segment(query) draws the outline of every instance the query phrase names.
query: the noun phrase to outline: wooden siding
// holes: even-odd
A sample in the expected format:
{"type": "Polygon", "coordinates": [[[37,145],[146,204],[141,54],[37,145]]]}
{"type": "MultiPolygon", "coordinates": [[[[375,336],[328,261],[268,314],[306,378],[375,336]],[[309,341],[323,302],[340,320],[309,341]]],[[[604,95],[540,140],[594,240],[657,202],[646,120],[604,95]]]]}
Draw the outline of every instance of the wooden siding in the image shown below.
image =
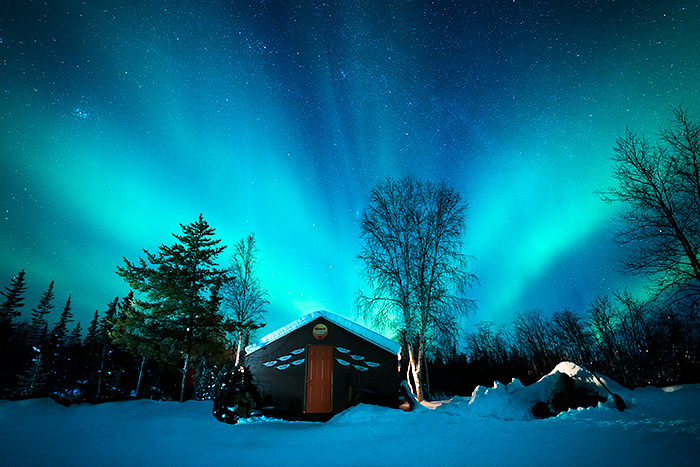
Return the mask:
{"type": "Polygon", "coordinates": [[[299,416],[305,413],[307,394],[307,368],[309,356],[309,346],[324,345],[332,352],[332,392],[331,413],[337,413],[358,402],[371,403],[392,407],[398,407],[398,388],[399,380],[397,355],[364,339],[323,317],[319,317],[277,340],[270,342],[246,356],[246,362],[265,404],[272,407],[282,415],[286,414],[299,416]],[[314,328],[318,325],[325,325],[328,333],[320,340],[314,336],[314,328]]]}

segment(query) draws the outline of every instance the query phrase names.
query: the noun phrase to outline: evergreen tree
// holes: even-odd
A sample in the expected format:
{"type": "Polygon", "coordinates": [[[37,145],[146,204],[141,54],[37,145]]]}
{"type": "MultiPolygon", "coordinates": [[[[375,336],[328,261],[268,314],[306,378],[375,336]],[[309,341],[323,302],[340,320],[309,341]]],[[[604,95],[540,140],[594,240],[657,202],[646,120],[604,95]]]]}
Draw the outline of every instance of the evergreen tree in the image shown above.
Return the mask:
{"type": "Polygon", "coordinates": [[[84,342],[84,346],[93,346],[99,344],[99,317],[97,309],[87,329],[87,333],[84,342]]]}
{"type": "Polygon", "coordinates": [[[37,307],[32,309],[30,325],[28,331],[28,340],[32,345],[39,346],[43,345],[48,333],[48,326],[46,316],[51,312],[54,307],[52,303],[54,296],[53,287],[54,289],[54,281],[51,281],[49,286],[42,296],[37,307]]]}
{"type": "Polygon", "coordinates": [[[84,384],[88,374],[86,366],[89,361],[89,354],[82,344],[82,327],[79,320],[66,338],[65,353],[65,372],[63,382],[66,392],[65,397],[69,400],[78,400],[82,398],[84,390],[84,384]]]}
{"type": "Polygon", "coordinates": [[[67,300],[58,322],[56,324],[52,332],[52,338],[61,343],[62,346],[65,346],[66,338],[68,333],[67,328],[68,323],[73,321],[72,317],[73,317],[71,310],[71,296],[69,296],[67,300]]]}
{"type": "Polygon", "coordinates": [[[11,279],[10,286],[6,287],[4,292],[0,293],[5,299],[0,306],[0,333],[3,333],[1,337],[6,338],[11,334],[14,319],[21,316],[21,309],[24,304],[24,294],[26,290],[26,286],[24,281],[25,271],[21,270],[18,274],[11,279]]]}
{"type": "Polygon", "coordinates": [[[125,265],[117,268],[117,273],[138,293],[145,297],[133,300],[133,309],[115,332],[115,339],[125,343],[128,349],[136,347],[149,357],[171,362],[182,362],[182,381],[179,400],[184,400],[185,385],[194,359],[203,355],[221,359],[225,351],[224,321],[218,309],[218,290],[225,278],[225,272],[217,268],[216,257],[226,248],[218,245],[221,241],[213,238],[215,232],[200,214],[198,220],[188,225],[181,225],[183,235],[172,234],[178,241],[171,245],[160,245],[158,253],[152,254],[144,249],[149,265],[142,257],[136,265],[124,258],[125,265]]]}
{"type": "Polygon", "coordinates": [[[124,357],[119,345],[111,341],[110,334],[116,325],[119,303],[119,298],[117,295],[107,306],[107,310],[99,325],[97,339],[101,348],[101,354],[100,371],[98,383],[98,397],[110,397],[121,391],[121,377],[124,372],[124,357]]]}
{"type": "Polygon", "coordinates": [[[54,327],[49,338],[49,345],[46,354],[46,366],[49,378],[51,389],[56,392],[64,392],[64,384],[68,370],[67,365],[68,361],[67,346],[67,339],[68,335],[67,326],[69,322],[72,322],[71,301],[71,296],[69,296],[65,304],[59,320],[54,327]]]}
{"type": "Polygon", "coordinates": [[[32,351],[32,355],[24,373],[22,375],[18,375],[18,380],[17,393],[22,396],[34,396],[41,395],[41,392],[45,389],[47,373],[44,370],[43,360],[41,352],[39,348],[33,346],[32,351]]]}
{"type": "Polygon", "coordinates": [[[82,329],[80,321],[78,321],[68,337],[67,345],[72,348],[77,347],[82,345],[82,329]]]}
{"type": "Polygon", "coordinates": [[[133,291],[131,291],[123,300],[119,307],[119,314],[114,326],[110,333],[113,342],[120,346],[124,349],[126,353],[135,357],[133,364],[137,372],[136,377],[135,387],[130,393],[134,396],[138,397],[141,392],[142,383],[149,367],[148,363],[157,360],[153,356],[163,353],[159,341],[146,334],[137,332],[139,328],[146,321],[146,316],[137,309],[134,305],[134,296],[133,291]]]}
{"type": "Polygon", "coordinates": [[[134,299],[134,291],[130,290],[126,297],[123,298],[121,303],[119,304],[118,309],[117,320],[123,319],[125,310],[132,306],[132,303],[134,299]]]}
{"type": "Polygon", "coordinates": [[[109,302],[107,310],[104,316],[100,322],[98,332],[98,340],[103,343],[106,344],[111,342],[109,335],[111,331],[115,324],[118,309],[119,297],[115,297],[113,301],[109,302]]]}
{"type": "Polygon", "coordinates": [[[23,346],[20,342],[18,328],[14,321],[17,318],[21,316],[21,309],[24,304],[24,294],[26,290],[25,279],[25,271],[23,270],[11,279],[10,286],[6,287],[4,292],[0,292],[4,299],[0,307],[0,387],[11,387],[14,383],[15,374],[19,371],[19,367],[25,363],[25,358],[21,350],[23,346]]]}
{"type": "Polygon", "coordinates": [[[89,399],[100,397],[102,369],[104,358],[104,347],[100,339],[100,322],[98,309],[96,310],[88,327],[81,351],[82,366],[80,380],[84,382],[84,386],[85,396],[89,399]]]}

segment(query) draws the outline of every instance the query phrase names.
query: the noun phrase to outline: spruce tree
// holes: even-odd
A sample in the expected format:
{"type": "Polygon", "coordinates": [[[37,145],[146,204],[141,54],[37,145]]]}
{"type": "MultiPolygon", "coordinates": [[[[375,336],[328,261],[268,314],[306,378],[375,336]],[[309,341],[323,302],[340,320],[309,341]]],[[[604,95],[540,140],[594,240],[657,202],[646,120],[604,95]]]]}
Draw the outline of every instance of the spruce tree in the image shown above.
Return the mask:
{"type": "Polygon", "coordinates": [[[20,310],[24,304],[24,294],[26,290],[26,285],[24,281],[25,274],[25,270],[21,270],[18,274],[11,279],[10,286],[6,287],[4,292],[0,292],[4,299],[3,303],[0,306],[0,332],[2,332],[4,338],[6,330],[9,332],[12,330],[13,320],[22,315],[20,310]]]}
{"type": "Polygon", "coordinates": [[[78,321],[73,329],[70,334],[68,341],[68,346],[72,348],[77,347],[82,345],[82,329],[80,321],[78,321]]]}
{"type": "Polygon", "coordinates": [[[143,298],[133,299],[134,308],[121,327],[115,334],[117,340],[130,341],[149,357],[171,362],[181,362],[183,374],[179,400],[184,400],[185,383],[194,359],[204,355],[222,359],[226,342],[222,317],[219,311],[217,293],[225,278],[225,272],[217,267],[216,258],[226,248],[218,245],[221,241],[213,238],[216,231],[209,226],[200,213],[198,220],[188,225],[181,225],[182,235],[173,234],[177,242],[170,245],[161,245],[154,255],[143,249],[149,264],[141,257],[138,263],[131,263],[124,257],[124,267],[117,267],[117,273],[143,298]]]}
{"type": "Polygon", "coordinates": [[[67,339],[68,335],[67,326],[69,322],[72,322],[71,301],[71,296],[69,296],[65,304],[59,320],[54,327],[49,338],[49,345],[46,354],[46,368],[49,374],[50,385],[54,391],[61,392],[65,392],[65,381],[68,370],[68,360],[67,339]]]}
{"type": "Polygon", "coordinates": [[[119,297],[115,297],[112,301],[108,303],[108,307],[106,312],[99,324],[98,337],[99,341],[106,344],[110,342],[110,339],[109,335],[113,327],[114,327],[117,316],[119,297]]]}
{"type": "Polygon", "coordinates": [[[88,399],[99,397],[101,390],[101,384],[102,370],[104,358],[104,347],[101,342],[99,329],[100,325],[99,312],[96,310],[88,327],[81,351],[83,363],[81,370],[81,380],[85,382],[84,390],[88,399]]]}
{"type": "Polygon", "coordinates": [[[41,351],[37,347],[33,347],[31,357],[23,375],[18,375],[17,394],[23,396],[34,396],[41,395],[41,392],[45,389],[47,373],[44,370],[43,360],[41,351]]]}
{"type": "Polygon", "coordinates": [[[116,324],[119,304],[119,298],[118,296],[108,303],[106,313],[100,321],[97,333],[97,340],[101,349],[101,353],[100,372],[98,384],[98,397],[110,397],[113,393],[121,391],[120,384],[121,377],[124,372],[124,357],[119,345],[112,342],[110,335],[116,324]]]}
{"type": "Polygon", "coordinates": [[[51,312],[54,307],[52,303],[54,296],[53,287],[54,289],[54,281],[51,281],[49,286],[42,296],[37,307],[32,309],[30,325],[28,331],[28,339],[29,343],[35,346],[39,346],[43,345],[48,333],[48,326],[46,316],[51,312]]]}
{"type": "Polygon", "coordinates": [[[82,327],[79,320],[70,332],[66,339],[66,344],[65,353],[66,357],[65,364],[64,385],[68,392],[67,397],[76,400],[82,398],[82,394],[84,387],[84,383],[88,376],[87,366],[90,360],[90,355],[82,345],[82,327]]]}
{"type": "Polygon", "coordinates": [[[23,270],[11,279],[9,286],[5,288],[5,291],[0,293],[4,299],[0,307],[0,387],[6,387],[14,385],[14,378],[19,369],[17,367],[24,364],[24,358],[21,351],[22,346],[18,338],[18,330],[14,320],[21,316],[21,309],[24,304],[24,294],[26,290],[25,279],[25,271],[23,270]]]}
{"type": "Polygon", "coordinates": [[[84,342],[84,346],[96,346],[99,342],[99,318],[98,311],[96,310],[92,319],[89,326],[88,325],[86,336],[84,342]]]}
{"type": "Polygon", "coordinates": [[[72,322],[73,315],[71,311],[71,296],[69,296],[64,307],[59,320],[54,327],[52,333],[52,338],[57,341],[61,343],[61,346],[65,346],[66,338],[68,333],[67,328],[68,323],[72,322]]]}
{"type": "Polygon", "coordinates": [[[154,333],[146,332],[139,332],[139,329],[143,329],[147,317],[134,306],[133,299],[133,290],[124,300],[119,309],[119,318],[117,319],[114,327],[110,333],[113,342],[121,346],[127,353],[136,357],[136,366],[138,373],[135,389],[131,393],[135,396],[139,395],[141,384],[146,366],[146,360],[151,359],[161,361],[167,360],[167,358],[160,358],[164,353],[160,342],[154,337],[154,333]]]}

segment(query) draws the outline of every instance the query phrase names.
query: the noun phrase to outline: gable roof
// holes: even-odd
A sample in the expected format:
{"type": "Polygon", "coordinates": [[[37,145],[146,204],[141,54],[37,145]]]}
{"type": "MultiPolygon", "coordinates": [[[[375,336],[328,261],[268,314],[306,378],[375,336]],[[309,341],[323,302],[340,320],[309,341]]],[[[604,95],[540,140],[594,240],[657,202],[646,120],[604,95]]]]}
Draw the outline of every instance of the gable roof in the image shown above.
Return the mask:
{"type": "Polygon", "coordinates": [[[252,353],[277,340],[285,336],[316,319],[321,317],[374,344],[383,349],[398,355],[400,348],[399,344],[386,337],[360,325],[346,318],[324,310],[320,310],[305,315],[293,322],[263,337],[257,342],[246,347],[246,354],[252,353]]]}

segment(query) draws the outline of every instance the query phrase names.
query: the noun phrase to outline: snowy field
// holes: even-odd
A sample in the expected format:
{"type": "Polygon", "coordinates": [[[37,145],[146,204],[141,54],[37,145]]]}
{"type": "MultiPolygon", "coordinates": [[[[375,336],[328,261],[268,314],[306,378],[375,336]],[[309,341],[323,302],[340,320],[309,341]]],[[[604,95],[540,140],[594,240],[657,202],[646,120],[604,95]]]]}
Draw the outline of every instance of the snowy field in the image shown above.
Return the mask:
{"type": "Polygon", "coordinates": [[[472,396],[422,406],[413,412],[363,405],[347,410],[325,423],[289,422],[263,418],[252,419],[232,426],[220,423],[211,414],[212,402],[159,402],[143,400],[63,407],[48,399],[17,401],[0,401],[0,446],[3,466],[109,466],[163,465],[172,466],[287,466],[308,465],[331,466],[587,466],[598,465],[629,466],[700,466],[700,385],[677,386],[663,389],[645,387],[630,392],[607,380],[611,391],[623,397],[629,408],[623,412],[616,410],[612,398],[595,408],[572,410],[544,420],[533,419],[529,411],[535,401],[551,396],[560,384],[559,373],[571,374],[579,385],[589,386],[601,394],[607,393],[586,371],[572,364],[562,363],[551,374],[532,386],[524,387],[517,382],[492,388],[478,387],[472,396]]]}

